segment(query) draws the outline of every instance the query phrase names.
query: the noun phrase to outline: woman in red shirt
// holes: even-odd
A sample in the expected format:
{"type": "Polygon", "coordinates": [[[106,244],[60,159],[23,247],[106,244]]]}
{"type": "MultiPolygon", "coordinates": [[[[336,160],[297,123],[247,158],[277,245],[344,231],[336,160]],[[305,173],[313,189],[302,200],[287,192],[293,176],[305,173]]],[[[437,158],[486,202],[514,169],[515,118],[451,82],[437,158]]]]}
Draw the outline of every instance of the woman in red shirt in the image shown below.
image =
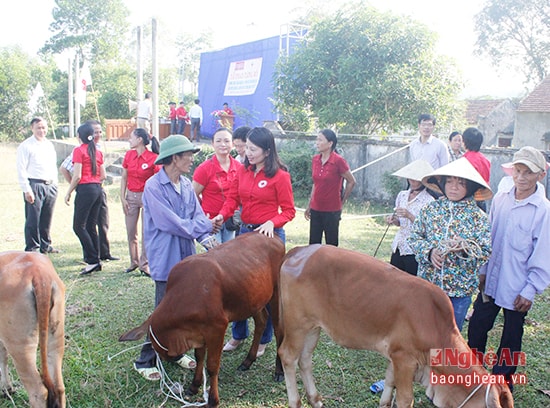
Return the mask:
{"type": "Polygon", "coordinates": [[[150,276],[148,262],[144,245],[142,240],[141,255],[139,254],[138,235],[138,221],[143,210],[142,195],[146,181],[154,174],[159,171],[161,167],[154,164],[159,152],[159,144],[156,138],[151,138],[146,129],[140,128],[136,128],[131,134],[129,138],[130,150],[126,153],[122,164],[123,168],[121,180],[120,195],[125,218],[130,259],[130,265],[125,272],[128,273],[133,271],[139,267],[140,271],[145,275],[150,276]],[[151,151],[146,148],[151,142],[151,151]]]}
{"type": "MultiPolygon", "coordinates": [[[[230,190],[231,186],[237,175],[237,171],[242,165],[229,154],[232,148],[232,132],[226,128],[218,128],[212,136],[212,144],[215,152],[213,156],[199,165],[195,170],[193,176],[193,185],[195,192],[201,201],[201,205],[206,216],[213,216],[219,213],[230,190]]],[[[220,231],[215,235],[218,242],[222,243],[235,238],[235,230],[228,230],[225,222],[220,231]]]]}
{"type": "MultiPolygon", "coordinates": [[[[280,160],[276,149],[273,135],[269,129],[262,127],[257,127],[250,130],[247,135],[246,148],[246,157],[244,165],[238,170],[236,179],[232,186],[230,193],[220,212],[225,220],[242,204],[241,216],[242,222],[240,234],[257,231],[270,237],[276,235],[285,243],[285,232],[283,228],[285,224],[293,219],[295,215],[295,211],[290,174],[286,171],[286,167],[280,160]]],[[[224,347],[224,351],[233,351],[248,335],[247,320],[232,323],[232,338],[224,347]]],[[[271,341],[273,329],[270,317],[262,336],[257,356],[261,356],[264,352],[267,343],[271,341]]]]}
{"type": "Polygon", "coordinates": [[[78,128],[77,133],[82,145],[74,149],[73,154],[74,171],[69,188],[65,197],[65,203],[69,205],[72,192],[76,190],[74,205],[73,230],[80,240],[86,265],[81,271],[81,275],[89,274],[94,271],[102,270],[99,255],[99,241],[97,227],[97,223],[102,197],[102,189],[101,184],[106,175],[103,163],[103,156],[101,151],[97,150],[94,140],[94,129],[91,124],[85,123],[78,128]]]}
{"type": "Polygon", "coordinates": [[[351,193],[356,183],[355,179],[345,159],[335,152],[337,141],[336,133],[329,129],[324,129],[317,135],[316,144],[319,154],[314,156],[312,160],[312,170],[313,186],[310,201],[304,215],[306,219],[310,221],[310,244],[320,243],[324,232],[326,244],[338,246],[339,230],[339,225],[343,205],[351,193]],[[342,195],[343,180],[346,180],[346,186],[342,195]]]}

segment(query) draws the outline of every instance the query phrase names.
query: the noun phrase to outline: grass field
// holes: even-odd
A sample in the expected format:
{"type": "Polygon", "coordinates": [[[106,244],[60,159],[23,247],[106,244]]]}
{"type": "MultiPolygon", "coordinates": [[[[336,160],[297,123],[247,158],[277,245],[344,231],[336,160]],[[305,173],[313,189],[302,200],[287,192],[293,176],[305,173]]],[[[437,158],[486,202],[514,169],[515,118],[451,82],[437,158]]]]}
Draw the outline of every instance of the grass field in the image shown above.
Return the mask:
{"type": "MultiPolygon", "coordinates": [[[[134,349],[110,358],[134,343],[120,343],[116,340],[123,333],[141,323],[153,309],[154,288],[151,280],[135,273],[125,274],[124,269],[129,266],[123,214],[118,197],[118,185],[107,186],[110,208],[110,241],[113,255],[120,256],[120,261],[104,263],[103,271],[86,277],[78,276],[82,255],[80,245],[72,230],[73,207],[64,205],[63,199],[68,185],[62,181],[52,227],[53,244],[64,252],[50,256],[67,287],[66,328],[66,342],[64,372],[68,407],[180,407],[181,403],[172,400],[166,401],[157,384],[143,380],[130,368],[139,350],[134,349]]],[[[371,383],[384,377],[386,360],[374,352],[348,350],[340,348],[324,335],[314,355],[315,373],[318,387],[325,400],[326,407],[374,407],[378,405],[379,395],[373,395],[367,390],[371,383]]],[[[265,355],[256,362],[248,372],[237,372],[236,368],[245,355],[249,342],[244,347],[223,356],[220,377],[220,397],[222,407],[286,407],[286,392],[284,383],[273,383],[272,378],[275,352],[273,343],[269,346],[265,355]]],[[[536,299],[534,310],[529,313],[524,340],[524,350],[527,354],[527,365],[519,370],[528,376],[528,385],[515,387],[516,407],[550,407],[550,397],[540,392],[550,388],[550,296],[548,291],[536,299]]],[[[0,145],[0,170],[3,176],[0,182],[0,251],[24,249],[23,227],[24,223],[22,195],[17,184],[15,168],[15,145],[0,145]]],[[[341,246],[369,254],[373,254],[386,229],[383,224],[360,214],[366,206],[358,205],[352,208],[355,214],[345,214],[341,224],[341,246]]],[[[288,248],[307,243],[308,227],[302,213],[298,212],[296,218],[286,226],[288,248]]],[[[0,397],[0,407],[25,407],[28,402],[25,390],[20,386],[11,399],[0,397]]],[[[172,379],[187,386],[191,379],[191,372],[165,364],[172,379]]],[[[396,230],[392,227],[388,232],[376,257],[389,260],[391,241],[396,230]]],[[[415,388],[415,407],[432,407],[420,386],[415,388]]],[[[497,339],[502,323],[499,319],[491,338],[497,339]]],[[[17,379],[14,369],[11,374],[17,379]]],[[[385,294],[364,294],[381,296],[385,294]]]]}

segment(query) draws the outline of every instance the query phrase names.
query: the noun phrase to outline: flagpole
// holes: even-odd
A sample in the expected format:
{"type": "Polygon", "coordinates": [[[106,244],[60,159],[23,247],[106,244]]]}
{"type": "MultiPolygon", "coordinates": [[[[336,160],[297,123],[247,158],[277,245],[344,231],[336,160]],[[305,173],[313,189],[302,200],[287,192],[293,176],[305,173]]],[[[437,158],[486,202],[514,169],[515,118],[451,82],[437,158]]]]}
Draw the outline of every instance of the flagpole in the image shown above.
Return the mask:
{"type": "Polygon", "coordinates": [[[55,132],[55,125],[50,114],[50,112],[47,105],[46,101],[44,101],[44,104],[46,112],[48,116],[49,122],[51,123],[52,127],[52,132],[55,140],[56,139],[57,139],[55,132]]]}
{"type": "Polygon", "coordinates": [[[97,121],[100,122],[100,118],[98,110],[97,100],[95,96],[95,91],[92,83],[90,85],[93,95],[94,104],[97,118],[97,121]]]}

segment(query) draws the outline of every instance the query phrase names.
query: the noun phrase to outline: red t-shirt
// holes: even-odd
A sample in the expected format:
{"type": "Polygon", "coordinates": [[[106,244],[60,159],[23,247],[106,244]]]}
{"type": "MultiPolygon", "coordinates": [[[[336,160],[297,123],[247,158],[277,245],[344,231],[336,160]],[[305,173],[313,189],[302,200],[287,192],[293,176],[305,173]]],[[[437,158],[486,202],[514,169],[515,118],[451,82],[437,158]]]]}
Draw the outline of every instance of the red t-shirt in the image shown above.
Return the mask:
{"type": "Polygon", "coordinates": [[[237,161],[230,156],[230,166],[227,173],[221,166],[215,154],[212,158],[205,161],[196,168],[193,175],[193,180],[204,187],[202,193],[202,200],[201,205],[205,213],[213,216],[219,213],[224,203],[226,197],[229,193],[234,180],[237,176],[237,172],[238,168],[243,166],[237,161]]]}
{"type": "Polygon", "coordinates": [[[343,181],[342,175],[351,169],[345,159],[335,152],[332,152],[326,162],[322,165],[321,155],[315,155],[312,160],[312,176],[314,187],[310,203],[310,208],[317,211],[340,211],[342,208],[342,203],[341,192],[343,181]]]}
{"type": "Polygon", "coordinates": [[[188,115],[188,114],[184,107],[180,106],[181,107],[178,107],[176,111],[176,115],[178,119],[185,119],[188,115]]]}
{"type": "Polygon", "coordinates": [[[176,119],[177,115],[177,111],[176,108],[172,107],[170,107],[169,118],[172,119],[176,119]]]}
{"type": "Polygon", "coordinates": [[[491,163],[481,152],[468,151],[462,156],[467,158],[472,165],[478,172],[487,183],[489,183],[490,175],[490,171],[491,163]]]}
{"type": "Polygon", "coordinates": [[[295,210],[292,189],[290,174],[282,169],[278,170],[273,178],[267,178],[262,168],[255,176],[253,171],[242,166],[238,170],[236,178],[231,188],[230,193],[220,213],[227,219],[237,209],[239,204],[242,204],[241,216],[243,223],[256,224],[262,224],[267,221],[271,220],[274,224],[274,228],[280,228],[295,217],[295,210]]]}
{"type": "Polygon", "coordinates": [[[100,166],[103,165],[103,155],[100,150],[96,149],[96,175],[92,174],[92,165],[91,158],[88,152],[88,145],[83,143],[79,146],[73,150],[73,163],[80,163],[82,166],[82,171],[81,178],[79,184],[101,183],[100,166]]]}
{"type": "Polygon", "coordinates": [[[154,163],[158,156],[158,155],[146,149],[140,156],[135,149],[127,151],[123,160],[122,166],[127,170],[127,190],[134,192],[143,192],[145,183],[149,178],[160,170],[162,166],[155,165],[154,163]]]}

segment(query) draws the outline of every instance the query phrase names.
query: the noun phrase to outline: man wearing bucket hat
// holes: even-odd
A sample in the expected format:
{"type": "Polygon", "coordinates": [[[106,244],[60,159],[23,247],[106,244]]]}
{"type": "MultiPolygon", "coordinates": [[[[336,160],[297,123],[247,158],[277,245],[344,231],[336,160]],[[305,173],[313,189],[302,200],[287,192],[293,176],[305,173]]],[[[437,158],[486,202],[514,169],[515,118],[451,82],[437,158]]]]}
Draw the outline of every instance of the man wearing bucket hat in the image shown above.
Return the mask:
{"type": "Polygon", "coordinates": [[[498,351],[497,363],[493,368],[493,374],[503,374],[513,390],[512,375],[516,370],[519,361],[500,359],[502,352],[512,356],[521,351],[524,321],[536,295],[542,293],[550,283],[550,267],[548,261],[548,250],[550,246],[550,202],[546,199],[543,188],[539,183],[545,178],[548,165],[543,154],[533,147],[525,146],[515,153],[511,164],[514,186],[508,191],[499,192],[494,198],[490,210],[491,234],[493,251],[487,264],[480,270],[480,292],[474,304],[474,311],[469,323],[468,334],[468,344],[480,352],[485,352],[488,334],[502,308],[504,316],[504,325],[498,351]]]}
{"type": "MultiPolygon", "coordinates": [[[[186,257],[195,254],[195,238],[208,249],[212,244],[212,234],[217,232],[221,226],[221,221],[210,219],[204,213],[194,191],[190,180],[182,175],[190,172],[193,161],[193,155],[200,150],[191,143],[187,137],[180,135],[171,135],[160,144],[160,151],[155,164],[164,166],[161,170],[147,180],[142,197],[144,211],[143,220],[143,235],[149,263],[150,274],[155,283],[155,307],[159,304],[165,293],[168,276],[173,266],[186,257]]],[[[133,364],[136,371],[146,379],[152,381],[160,379],[160,374],[156,366],[156,353],[148,342],[143,346],[139,359],[133,364]]],[[[189,356],[183,355],[175,362],[183,368],[194,368],[196,364],[189,356]]]]}
{"type": "Polygon", "coordinates": [[[428,203],[435,199],[427,192],[425,187],[422,183],[422,178],[434,170],[426,160],[416,160],[393,173],[392,175],[406,179],[408,183],[408,189],[400,192],[396,197],[394,213],[385,220],[390,224],[395,225],[400,227],[394,238],[392,245],[392,252],[390,263],[400,269],[413,275],[417,275],[418,264],[413,251],[407,241],[410,234],[413,223],[420,210],[428,203]]]}
{"type": "Polygon", "coordinates": [[[492,197],[491,189],[485,181],[466,158],[460,158],[423,177],[423,185],[443,195],[440,199],[430,202],[422,209],[416,218],[408,241],[416,255],[419,266],[418,275],[443,289],[450,299],[453,307],[456,324],[461,329],[468,309],[471,303],[471,298],[478,286],[478,270],[487,260],[491,252],[490,229],[487,215],[476,204],[475,200],[485,200],[492,197]]]}

